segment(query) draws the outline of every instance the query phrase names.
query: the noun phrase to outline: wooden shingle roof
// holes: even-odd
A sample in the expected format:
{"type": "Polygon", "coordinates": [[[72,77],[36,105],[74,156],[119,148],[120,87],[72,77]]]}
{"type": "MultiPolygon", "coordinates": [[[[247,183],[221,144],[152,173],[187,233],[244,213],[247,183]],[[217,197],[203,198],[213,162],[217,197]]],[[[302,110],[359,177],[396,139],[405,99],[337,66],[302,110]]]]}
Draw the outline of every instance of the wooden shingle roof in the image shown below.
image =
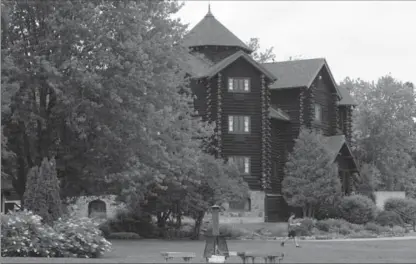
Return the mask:
{"type": "Polygon", "coordinates": [[[186,47],[209,46],[224,46],[239,47],[248,52],[252,52],[252,50],[242,41],[229,30],[214,17],[209,10],[207,14],[194,28],[191,29],[189,33],[184,36],[183,45],[186,47]]]}

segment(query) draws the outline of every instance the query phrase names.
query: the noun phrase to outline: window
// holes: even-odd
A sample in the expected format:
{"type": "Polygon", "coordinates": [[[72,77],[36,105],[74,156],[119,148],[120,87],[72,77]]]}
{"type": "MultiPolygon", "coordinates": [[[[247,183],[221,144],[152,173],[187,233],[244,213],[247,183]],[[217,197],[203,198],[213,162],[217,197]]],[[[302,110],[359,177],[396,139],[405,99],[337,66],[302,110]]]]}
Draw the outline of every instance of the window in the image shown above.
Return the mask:
{"type": "Polygon", "coordinates": [[[250,86],[250,79],[248,78],[229,78],[228,81],[228,91],[233,92],[249,92],[251,87],[250,86]]]}
{"type": "Polygon", "coordinates": [[[232,133],[250,133],[250,117],[248,116],[229,116],[228,119],[228,131],[232,133]]]}
{"type": "Polygon", "coordinates": [[[229,159],[236,164],[241,174],[250,174],[251,167],[250,164],[250,159],[249,157],[239,156],[233,156],[229,158],[229,159]]]}
{"type": "Polygon", "coordinates": [[[314,120],[317,121],[322,121],[322,109],[320,105],[319,104],[315,104],[314,107],[315,116],[314,120]]]}

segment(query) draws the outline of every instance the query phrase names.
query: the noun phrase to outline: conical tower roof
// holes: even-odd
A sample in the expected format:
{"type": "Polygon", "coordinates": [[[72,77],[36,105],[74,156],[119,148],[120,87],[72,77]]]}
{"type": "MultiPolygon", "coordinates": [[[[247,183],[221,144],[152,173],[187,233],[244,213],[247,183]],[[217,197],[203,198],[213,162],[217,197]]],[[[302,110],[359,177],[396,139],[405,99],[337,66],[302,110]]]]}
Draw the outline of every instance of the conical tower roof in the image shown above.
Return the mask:
{"type": "Polygon", "coordinates": [[[246,51],[251,52],[250,48],[222,24],[214,17],[209,9],[207,14],[205,16],[184,38],[183,42],[184,46],[188,47],[207,46],[224,46],[239,47],[246,51]]]}

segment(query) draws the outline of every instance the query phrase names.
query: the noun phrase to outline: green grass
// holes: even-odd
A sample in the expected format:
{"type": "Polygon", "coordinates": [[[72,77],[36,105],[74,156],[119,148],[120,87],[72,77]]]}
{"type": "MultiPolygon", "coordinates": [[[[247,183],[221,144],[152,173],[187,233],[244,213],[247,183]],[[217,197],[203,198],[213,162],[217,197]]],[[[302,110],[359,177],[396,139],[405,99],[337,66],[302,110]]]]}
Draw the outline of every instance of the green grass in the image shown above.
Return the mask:
{"type": "MultiPolygon", "coordinates": [[[[280,247],[280,241],[228,241],[228,246],[230,251],[243,251],[267,253],[274,252],[281,252],[286,255],[282,263],[414,263],[415,257],[416,240],[389,240],[387,241],[301,241],[302,248],[295,248],[292,241],[288,241],[284,248],[280,247]]],[[[160,252],[165,251],[178,251],[195,252],[199,257],[191,262],[196,263],[202,263],[206,262],[202,258],[205,242],[201,241],[160,241],[156,240],[126,241],[118,240],[120,241],[113,241],[113,251],[106,254],[104,258],[96,259],[52,259],[3,258],[1,263],[163,263],[164,259],[160,256],[160,252]]],[[[239,258],[234,257],[229,259],[227,263],[241,263],[239,258]]],[[[182,260],[172,261],[173,263],[182,262],[182,260]]]]}

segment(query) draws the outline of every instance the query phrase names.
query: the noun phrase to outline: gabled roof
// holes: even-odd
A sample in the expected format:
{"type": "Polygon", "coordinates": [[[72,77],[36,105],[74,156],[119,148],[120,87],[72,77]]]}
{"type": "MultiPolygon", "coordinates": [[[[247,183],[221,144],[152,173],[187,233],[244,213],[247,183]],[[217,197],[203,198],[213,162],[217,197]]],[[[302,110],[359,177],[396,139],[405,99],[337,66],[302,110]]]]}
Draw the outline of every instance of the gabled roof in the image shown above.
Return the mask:
{"type": "Polygon", "coordinates": [[[358,104],[357,103],[350,94],[348,90],[343,87],[339,87],[339,90],[341,94],[342,99],[338,102],[338,105],[350,105],[354,106],[358,104]]]}
{"type": "Polygon", "coordinates": [[[270,86],[271,89],[278,89],[291,88],[304,87],[309,88],[324,64],[324,59],[309,59],[307,60],[298,60],[267,63],[262,64],[263,66],[277,76],[278,81],[270,86]]]}
{"type": "Polygon", "coordinates": [[[209,46],[226,46],[239,47],[248,52],[252,52],[252,50],[242,41],[229,30],[222,24],[208,11],[206,15],[195,27],[191,29],[189,33],[185,35],[183,42],[184,47],[209,46]]]}
{"type": "Polygon", "coordinates": [[[337,158],[338,154],[343,146],[345,145],[347,148],[352,158],[357,170],[358,170],[358,166],[354,158],[351,150],[347,143],[344,135],[336,135],[334,136],[330,136],[324,137],[324,146],[333,157],[333,162],[337,158]]]}
{"type": "Polygon", "coordinates": [[[339,105],[356,105],[354,100],[346,89],[338,86],[325,59],[323,58],[318,58],[314,59],[298,60],[268,63],[261,64],[267,69],[273,73],[279,79],[269,87],[272,89],[299,88],[304,87],[309,88],[323,67],[325,67],[333,84],[337,91],[340,98],[339,105]]]}
{"type": "Polygon", "coordinates": [[[208,71],[204,77],[206,77],[210,78],[240,58],[244,58],[246,60],[261,72],[267,76],[270,80],[274,81],[277,79],[276,76],[260,64],[255,61],[251,56],[246,53],[242,51],[239,51],[227,57],[211,67],[208,71]]]}
{"type": "Polygon", "coordinates": [[[269,107],[269,117],[275,119],[285,121],[290,121],[290,119],[289,115],[279,108],[271,107],[269,107]]]}

